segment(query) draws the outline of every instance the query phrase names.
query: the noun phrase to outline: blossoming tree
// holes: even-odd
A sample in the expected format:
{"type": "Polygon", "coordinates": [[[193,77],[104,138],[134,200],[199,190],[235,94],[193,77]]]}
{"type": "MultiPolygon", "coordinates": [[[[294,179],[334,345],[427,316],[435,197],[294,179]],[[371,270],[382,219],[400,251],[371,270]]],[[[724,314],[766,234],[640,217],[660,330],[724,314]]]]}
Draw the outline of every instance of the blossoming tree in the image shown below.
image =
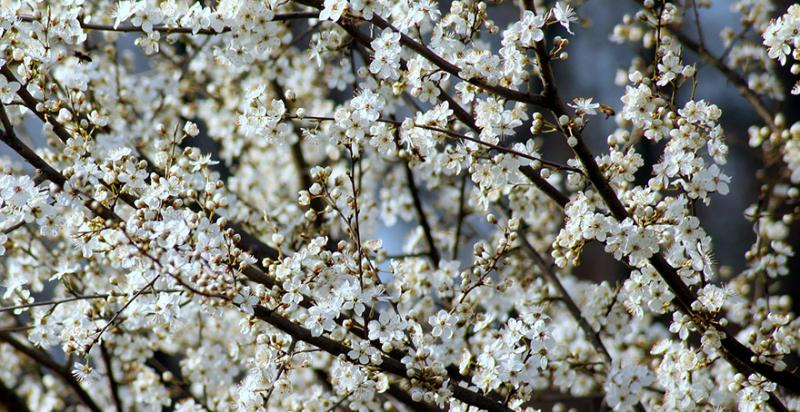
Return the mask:
{"type": "Polygon", "coordinates": [[[738,0],[742,29],[723,31],[724,51],[705,46],[699,9],[710,6],[711,0],[644,0],[614,28],[610,42],[632,44],[643,55],[618,75],[622,101],[603,104],[559,90],[559,66],[569,64],[570,38],[580,35],[581,1],[287,0],[138,0],[0,1],[0,135],[9,155],[0,162],[0,402],[9,410],[335,411],[339,410],[518,411],[552,408],[635,410],[800,410],[800,321],[792,312],[792,297],[778,294],[794,249],[788,240],[800,197],[800,122],[792,123],[775,103],[800,90],[778,71],[800,72],[800,5],[781,9],[768,0],[738,0]],[[749,146],[763,158],[759,196],[744,213],[758,232],[741,273],[721,271],[697,210],[731,191],[722,109],[695,91],[700,70],[722,78],[744,97],[760,121],[749,129],[749,146]],[[595,283],[575,275],[584,249],[593,243],[626,268],[623,281],[595,283]],[[602,121],[618,128],[604,140],[585,126],[602,121]],[[490,18],[499,7],[517,17],[503,28],[490,18]],[[644,161],[642,141],[658,149],[657,161],[644,161]],[[384,228],[397,224],[412,228],[401,240],[384,228]],[[560,154],[543,150],[544,142],[565,148],[560,154]],[[402,246],[403,254],[388,255],[388,244],[402,246]],[[132,46],[147,57],[133,58],[132,46]]]}

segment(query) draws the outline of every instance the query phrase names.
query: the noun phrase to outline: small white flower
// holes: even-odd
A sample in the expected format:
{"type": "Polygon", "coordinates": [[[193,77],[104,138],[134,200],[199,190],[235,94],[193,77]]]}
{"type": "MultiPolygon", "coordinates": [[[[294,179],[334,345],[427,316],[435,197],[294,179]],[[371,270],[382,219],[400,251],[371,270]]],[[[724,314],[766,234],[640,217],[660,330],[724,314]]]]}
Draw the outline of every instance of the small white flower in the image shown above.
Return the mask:
{"type": "Polygon", "coordinates": [[[117,29],[122,22],[127,20],[135,14],[139,8],[137,2],[125,0],[118,3],[113,14],[115,18],[113,29],[117,29]]]}
{"type": "Polygon", "coordinates": [[[80,382],[92,382],[98,378],[97,372],[87,363],[76,362],[73,366],[72,375],[80,382]]]}
{"type": "Polygon", "coordinates": [[[574,34],[570,28],[570,23],[577,20],[575,13],[571,6],[561,1],[560,0],[552,10],[551,10],[553,18],[559,22],[570,34],[574,34]]]}
{"type": "Polygon", "coordinates": [[[18,82],[14,81],[9,82],[4,76],[0,75],[0,101],[4,104],[9,104],[13,101],[14,97],[21,86],[18,82]]]}
{"type": "Polygon", "coordinates": [[[245,313],[252,315],[254,314],[254,306],[258,305],[260,302],[259,298],[255,295],[253,293],[251,289],[247,287],[242,287],[233,298],[233,303],[238,306],[245,313]]]}
{"type": "Polygon", "coordinates": [[[569,103],[568,106],[573,108],[576,110],[576,114],[581,115],[596,115],[600,105],[599,103],[594,103],[593,98],[577,98],[573,99],[573,103],[569,103]]]}
{"type": "Polygon", "coordinates": [[[347,7],[349,6],[347,0],[325,0],[323,7],[319,15],[319,20],[329,20],[335,22],[339,20],[347,7]]]}
{"type": "Polygon", "coordinates": [[[544,39],[544,33],[543,28],[546,21],[544,16],[535,14],[530,10],[524,12],[519,28],[520,32],[519,36],[520,44],[524,47],[533,47],[535,43],[544,39]]]}
{"type": "Polygon", "coordinates": [[[200,133],[199,129],[196,123],[189,121],[184,125],[183,131],[189,136],[194,137],[195,137],[200,133]]]}

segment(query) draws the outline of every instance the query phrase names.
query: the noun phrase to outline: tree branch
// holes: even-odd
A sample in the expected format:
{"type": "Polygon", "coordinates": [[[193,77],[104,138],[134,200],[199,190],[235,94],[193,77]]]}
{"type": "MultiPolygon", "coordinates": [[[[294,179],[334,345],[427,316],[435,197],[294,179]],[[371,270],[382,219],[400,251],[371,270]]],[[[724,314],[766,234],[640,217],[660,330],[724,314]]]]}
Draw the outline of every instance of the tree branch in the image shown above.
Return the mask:
{"type": "MultiPolygon", "coordinates": [[[[325,351],[334,356],[345,356],[351,349],[339,342],[323,336],[313,336],[310,331],[279,315],[275,311],[259,305],[254,307],[255,316],[296,339],[308,343],[325,351]]],[[[451,389],[454,393],[455,398],[470,405],[492,412],[510,412],[512,411],[503,405],[469,389],[460,386],[455,383],[451,383],[451,389]]],[[[379,366],[379,369],[403,378],[408,378],[407,370],[404,364],[398,360],[383,354],[382,362],[379,366]]]]}
{"type": "Polygon", "coordinates": [[[419,223],[423,230],[428,249],[428,253],[433,263],[435,268],[438,268],[440,259],[440,255],[435,243],[432,233],[432,229],[430,225],[423,207],[419,191],[414,180],[414,176],[410,166],[406,161],[402,161],[408,188],[411,194],[414,206],[418,217],[419,223]]]}
{"type": "Polygon", "coordinates": [[[603,343],[598,332],[596,332],[582,314],[580,309],[565,288],[556,274],[552,269],[552,265],[545,261],[544,257],[531,245],[526,236],[527,227],[523,225],[523,230],[520,231],[520,239],[522,242],[523,248],[532,259],[543,275],[558,291],[562,301],[567,307],[570,313],[584,333],[586,337],[603,357],[609,366],[612,361],[611,355],[603,343]]]}
{"type": "Polygon", "coordinates": [[[0,379],[0,405],[4,405],[7,411],[12,412],[31,412],[27,405],[25,401],[15,393],[13,389],[5,385],[5,383],[0,379]]]}
{"type": "MultiPolygon", "coordinates": [[[[773,133],[779,131],[774,121],[774,116],[760,96],[750,88],[746,80],[734,70],[726,65],[722,59],[715,56],[702,44],[692,39],[684,33],[675,25],[668,26],[670,31],[678,40],[682,44],[697,55],[704,61],[714,67],[732,83],[737,90],[750,104],[762,120],[769,128],[773,133]]],[[[633,0],[638,4],[644,8],[642,0],[633,0]]],[[[699,17],[698,19],[698,28],[699,26],[699,17]]]]}
{"type": "MultiPolygon", "coordinates": [[[[544,102],[540,96],[519,91],[500,86],[492,85],[481,79],[477,78],[464,79],[459,75],[461,69],[440,56],[426,46],[418,42],[400,31],[379,15],[375,14],[368,22],[381,29],[388,28],[395,32],[400,34],[400,43],[428,60],[442,70],[460,79],[476,86],[488,92],[496,94],[509,100],[516,101],[538,105],[542,105],[544,102]]],[[[295,2],[306,6],[322,9],[323,5],[321,1],[317,0],[295,0],[295,2]]],[[[352,36],[352,31],[357,31],[351,24],[349,20],[343,18],[336,22],[347,30],[352,36]]],[[[371,41],[372,37],[364,34],[362,38],[368,45],[371,41]]]]}
{"type": "Polygon", "coordinates": [[[100,347],[101,355],[105,364],[106,368],[107,376],[109,382],[109,386],[113,401],[117,412],[122,412],[124,411],[121,399],[119,393],[118,385],[114,377],[113,370],[112,359],[111,355],[108,350],[106,344],[101,342],[100,347]]]}
{"type": "Polygon", "coordinates": [[[0,331],[0,340],[9,344],[15,349],[37,363],[41,366],[50,370],[63,380],[76,394],[82,403],[93,412],[101,412],[102,410],[95,402],[92,398],[81,386],[77,379],[72,375],[70,370],[57,363],[46,354],[21,343],[9,333],[0,331]]]}
{"type": "MultiPolygon", "coordinates": [[[[717,320],[711,320],[715,328],[725,332],[725,336],[722,340],[723,353],[735,368],[746,375],[756,372],[796,394],[800,394],[800,377],[787,370],[777,371],[770,365],[754,361],[757,357],[753,351],[747,348],[735,339],[733,332],[721,326],[717,320]]],[[[587,171],[588,178],[608,207],[614,217],[620,222],[628,218],[629,214],[600,169],[595,159],[578,130],[571,130],[572,136],[577,139],[577,143],[572,149],[587,171]]],[[[696,321],[700,327],[703,323],[690,305],[698,298],[682,280],[675,269],[667,261],[663,254],[659,252],[652,256],[649,261],[675,294],[677,306],[696,321]]],[[[544,94],[549,102],[551,111],[555,119],[565,115],[569,116],[565,105],[559,96],[549,59],[549,55],[544,40],[536,44],[535,50],[543,82],[546,86],[544,94]]],[[[561,132],[566,137],[570,134],[562,128],[561,132]]],[[[772,393],[773,402],[781,403],[772,393]]]]}

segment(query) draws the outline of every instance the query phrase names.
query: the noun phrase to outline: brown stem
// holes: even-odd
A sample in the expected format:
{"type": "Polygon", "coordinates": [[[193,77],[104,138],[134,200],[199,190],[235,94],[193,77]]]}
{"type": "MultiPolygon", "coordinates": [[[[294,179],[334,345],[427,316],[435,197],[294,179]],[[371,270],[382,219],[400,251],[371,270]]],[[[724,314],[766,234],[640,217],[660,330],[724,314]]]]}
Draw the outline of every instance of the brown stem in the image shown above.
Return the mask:
{"type": "Polygon", "coordinates": [[[467,185],[468,175],[464,174],[461,178],[461,182],[459,192],[459,205],[456,226],[451,255],[451,259],[458,260],[459,247],[462,229],[465,217],[466,217],[466,207],[467,185]]]}
{"type": "Polygon", "coordinates": [[[19,309],[25,309],[34,307],[41,306],[53,305],[54,307],[60,304],[74,301],[92,299],[104,299],[109,297],[109,294],[94,294],[92,295],[88,295],[76,296],[68,298],[57,300],[39,301],[31,303],[5,307],[0,308],[0,313],[12,311],[19,309]]]}

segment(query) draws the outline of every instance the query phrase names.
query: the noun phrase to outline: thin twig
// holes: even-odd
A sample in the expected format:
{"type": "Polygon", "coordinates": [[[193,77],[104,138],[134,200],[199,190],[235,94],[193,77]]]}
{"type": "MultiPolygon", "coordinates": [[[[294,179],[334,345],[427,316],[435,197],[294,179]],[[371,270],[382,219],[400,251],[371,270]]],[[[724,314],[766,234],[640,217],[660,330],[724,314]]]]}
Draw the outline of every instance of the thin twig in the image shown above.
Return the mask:
{"type": "MultiPolygon", "coordinates": [[[[579,169],[547,160],[511,149],[446,129],[433,126],[413,124],[412,127],[424,129],[444,134],[446,137],[469,141],[484,146],[502,153],[506,153],[532,161],[541,163],[545,167],[577,173],[583,175],[583,171],[579,169]]],[[[284,118],[301,120],[305,119],[319,121],[335,121],[335,118],[327,116],[305,115],[301,117],[294,115],[288,115],[284,118]]],[[[400,128],[404,123],[395,120],[380,118],[375,121],[382,123],[390,124],[400,128]]]]}
{"type": "Polygon", "coordinates": [[[87,346],[85,352],[89,352],[94,345],[100,340],[105,331],[112,326],[125,310],[140,296],[148,289],[152,287],[156,281],[161,277],[161,272],[144,286],[137,291],[112,317],[96,334],[92,341],[87,346]]]}
{"type": "Polygon", "coordinates": [[[699,43],[704,49],[705,47],[704,37],[698,9],[697,0],[691,0],[692,6],[695,22],[698,38],[699,43]]]}
{"type": "Polygon", "coordinates": [[[297,343],[297,339],[292,339],[289,347],[287,353],[287,359],[283,361],[281,366],[277,373],[273,382],[263,400],[264,408],[268,407],[269,400],[275,389],[277,384],[281,377],[285,372],[288,368],[294,354],[297,343]]]}
{"type": "Polygon", "coordinates": [[[112,295],[106,294],[94,294],[92,295],[85,295],[66,298],[58,300],[39,301],[31,303],[5,307],[0,307],[0,313],[12,311],[20,309],[25,309],[34,307],[51,305],[56,306],[63,303],[71,302],[80,300],[99,299],[103,299],[107,298],[112,295]]]}

